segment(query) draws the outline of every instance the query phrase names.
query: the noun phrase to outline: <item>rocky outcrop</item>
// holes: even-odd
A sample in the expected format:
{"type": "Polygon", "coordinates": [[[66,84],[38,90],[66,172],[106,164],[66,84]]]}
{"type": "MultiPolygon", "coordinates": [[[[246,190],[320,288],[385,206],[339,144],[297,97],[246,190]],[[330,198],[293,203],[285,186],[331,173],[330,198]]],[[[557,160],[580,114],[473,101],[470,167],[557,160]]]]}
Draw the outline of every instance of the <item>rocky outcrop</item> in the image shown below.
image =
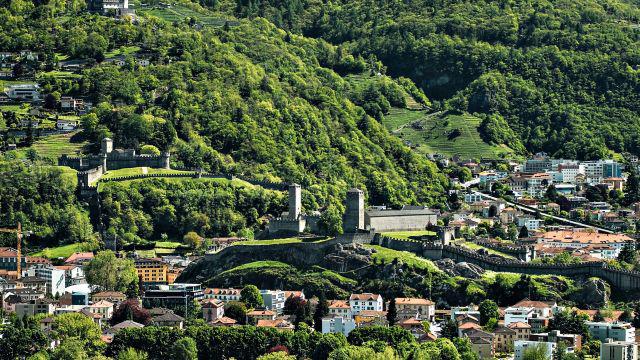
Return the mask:
{"type": "Polygon", "coordinates": [[[603,280],[598,278],[589,278],[589,279],[580,284],[579,285],[580,290],[575,293],[571,296],[571,300],[576,302],[580,307],[590,309],[597,309],[601,308],[607,304],[610,298],[611,290],[609,284],[603,280]]]}
{"type": "Polygon", "coordinates": [[[371,256],[375,250],[365,248],[358,244],[336,244],[332,250],[323,258],[322,263],[323,266],[329,269],[340,272],[344,272],[360,268],[369,265],[371,262],[371,256]]]}
{"type": "Polygon", "coordinates": [[[485,270],[474,264],[463,262],[455,263],[452,259],[446,258],[436,261],[435,264],[444,272],[450,276],[460,276],[471,279],[476,279],[481,277],[485,270]]]}

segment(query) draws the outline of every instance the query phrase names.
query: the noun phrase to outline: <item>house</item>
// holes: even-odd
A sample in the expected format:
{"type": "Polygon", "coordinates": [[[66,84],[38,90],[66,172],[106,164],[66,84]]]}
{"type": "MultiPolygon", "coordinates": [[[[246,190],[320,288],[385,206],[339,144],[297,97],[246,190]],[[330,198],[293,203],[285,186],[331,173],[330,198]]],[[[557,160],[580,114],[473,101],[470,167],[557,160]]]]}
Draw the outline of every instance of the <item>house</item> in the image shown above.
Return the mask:
{"type": "Polygon", "coordinates": [[[417,311],[421,319],[432,321],[435,316],[435,304],[432,300],[417,298],[396,298],[396,308],[398,312],[405,310],[417,311]]]}
{"type": "Polygon", "coordinates": [[[304,292],[302,290],[298,291],[297,290],[289,291],[285,290],[285,298],[288,299],[294,297],[298,297],[303,300],[306,299],[304,292]]]}
{"type": "Polygon", "coordinates": [[[535,218],[530,216],[518,216],[517,219],[517,224],[518,228],[522,228],[524,225],[530,231],[534,231],[539,230],[543,225],[544,227],[544,220],[535,218]]]}
{"type": "Polygon", "coordinates": [[[18,101],[37,101],[41,100],[40,87],[36,84],[15,84],[17,85],[12,85],[7,88],[5,88],[5,92],[11,100],[18,101]]]}
{"type": "Polygon", "coordinates": [[[508,207],[504,209],[503,210],[499,215],[500,222],[504,224],[509,224],[515,222],[520,213],[519,211],[511,207],[508,207]]]}
{"type": "Polygon", "coordinates": [[[480,359],[493,359],[495,354],[494,343],[494,335],[490,333],[480,330],[475,329],[464,333],[464,336],[468,337],[471,343],[471,349],[478,355],[480,359]]]}
{"type": "Polygon", "coordinates": [[[612,177],[608,178],[605,178],[602,183],[608,186],[611,190],[615,190],[622,191],[625,183],[625,179],[620,177],[612,177]]]}
{"type": "Polygon", "coordinates": [[[505,308],[504,325],[508,326],[512,323],[520,322],[524,323],[528,323],[529,318],[533,317],[534,309],[530,307],[510,307],[506,309],[505,308]]]}
{"type": "Polygon", "coordinates": [[[79,107],[83,106],[83,100],[74,98],[72,97],[64,96],[60,98],[60,107],[62,111],[74,111],[78,109],[79,107]]]}
{"type": "Polygon", "coordinates": [[[224,316],[223,317],[215,319],[208,323],[210,325],[215,327],[220,326],[226,327],[231,326],[236,326],[237,322],[237,321],[231,318],[224,316]]]}
{"type": "Polygon", "coordinates": [[[458,336],[460,337],[464,336],[467,332],[478,330],[482,330],[482,326],[477,323],[473,322],[465,322],[458,325],[458,336]]]}
{"type": "Polygon", "coordinates": [[[633,342],[615,341],[608,339],[606,341],[601,343],[600,352],[600,360],[638,360],[638,348],[637,343],[633,342]]]}
{"type": "Polygon", "coordinates": [[[259,327],[265,327],[274,328],[280,330],[294,330],[295,326],[290,322],[284,319],[280,319],[270,320],[262,319],[257,321],[256,326],[259,327]]]}
{"type": "Polygon", "coordinates": [[[557,202],[560,206],[561,210],[566,211],[570,211],[581,207],[589,202],[585,197],[575,196],[558,196],[557,202]]]}
{"type": "Polygon", "coordinates": [[[126,300],[126,296],[124,293],[116,291],[106,291],[102,292],[94,293],[91,297],[94,302],[98,302],[104,300],[104,301],[108,301],[114,303],[119,303],[126,300]]]}
{"type": "Polygon", "coordinates": [[[83,265],[87,263],[93,259],[94,255],[92,252],[76,252],[71,255],[65,260],[65,264],[70,264],[83,265]]]}
{"type": "Polygon", "coordinates": [[[202,304],[201,309],[202,307],[203,317],[206,322],[210,322],[216,319],[218,319],[224,316],[224,304],[221,300],[213,299],[205,299],[202,304]]]}
{"type": "Polygon", "coordinates": [[[356,315],[364,310],[383,311],[383,299],[379,294],[363,293],[361,294],[351,294],[349,301],[349,305],[353,314],[356,315]]]}
{"type": "Polygon", "coordinates": [[[160,326],[171,327],[181,329],[183,329],[184,322],[184,318],[170,311],[162,315],[152,318],[151,322],[155,325],[160,326]]]}
{"type": "Polygon", "coordinates": [[[606,322],[586,322],[587,327],[592,338],[603,342],[607,339],[610,339],[614,341],[635,342],[635,328],[630,323],[618,322],[614,322],[610,323],[606,322]]]}
{"type": "Polygon", "coordinates": [[[101,300],[85,308],[89,310],[88,311],[94,314],[100,315],[101,319],[110,319],[113,313],[114,308],[114,304],[105,300],[101,300]]]}
{"type": "Polygon", "coordinates": [[[359,313],[354,315],[354,319],[357,327],[366,326],[388,326],[387,313],[386,311],[368,310],[361,310],[359,313]]]}
{"type": "Polygon", "coordinates": [[[22,318],[26,316],[33,316],[39,314],[44,314],[51,315],[56,311],[56,307],[51,300],[47,299],[37,299],[35,300],[31,300],[27,302],[23,302],[15,304],[15,312],[18,317],[22,318]]]}
{"type": "Polygon", "coordinates": [[[507,327],[515,332],[515,340],[529,340],[531,332],[531,328],[533,328],[528,323],[522,322],[514,322],[510,324],[507,327]]]}
{"type": "Polygon", "coordinates": [[[185,309],[185,313],[188,312],[188,308],[194,307],[194,302],[198,301],[203,298],[203,292],[200,284],[178,283],[163,285],[156,285],[151,287],[145,291],[142,300],[144,307],[148,308],[155,307],[164,307],[170,309],[185,309]]]}
{"type": "Polygon", "coordinates": [[[132,328],[140,328],[144,327],[144,325],[131,320],[127,320],[113,326],[105,331],[105,334],[110,335],[114,335],[118,332],[123,329],[132,328]]]}
{"type": "Polygon", "coordinates": [[[615,258],[621,249],[628,243],[634,241],[629,236],[622,234],[608,234],[585,230],[581,231],[561,230],[555,231],[549,231],[536,236],[538,242],[543,244],[548,247],[556,247],[576,249],[584,248],[590,245],[607,245],[615,249],[615,258]]]}
{"type": "Polygon", "coordinates": [[[352,318],[353,314],[349,305],[347,301],[341,300],[331,300],[328,307],[330,316],[339,316],[347,318],[352,318]]]}
{"type": "Polygon", "coordinates": [[[516,341],[516,331],[511,329],[507,327],[502,326],[497,328],[494,332],[494,348],[496,352],[501,353],[509,353],[513,351],[514,345],[514,341],[516,341]]]}
{"type": "Polygon", "coordinates": [[[75,120],[58,119],[56,122],[56,126],[55,124],[56,129],[63,131],[69,131],[77,129],[79,125],[79,121],[75,120]]]}
{"type": "Polygon", "coordinates": [[[258,320],[275,320],[277,315],[276,312],[269,310],[255,310],[247,312],[246,317],[246,322],[249,324],[256,324],[258,320]]]}
{"type": "Polygon", "coordinates": [[[80,309],[80,313],[88,317],[94,321],[100,328],[102,328],[102,324],[103,318],[100,314],[94,313],[88,308],[80,309]]]}
{"type": "Polygon", "coordinates": [[[552,316],[554,312],[560,309],[555,302],[533,301],[526,298],[513,305],[514,308],[523,307],[532,308],[535,313],[540,317],[548,318],[552,316]]]}
{"type": "Polygon", "coordinates": [[[546,355],[545,358],[550,360],[554,351],[556,347],[556,343],[552,342],[546,342],[518,340],[514,342],[514,360],[523,360],[526,349],[535,346],[542,346],[545,350],[546,355]]]}
{"type": "Polygon", "coordinates": [[[461,315],[466,315],[471,317],[477,320],[480,316],[480,313],[475,306],[466,306],[464,307],[452,307],[451,309],[450,316],[451,320],[456,321],[458,321],[458,317],[461,315]]]}
{"type": "Polygon", "coordinates": [[[354,319],[350,317],[335,316],[331,317],[326,317],[322,319],[322,334],[331,333],[341,333],[346,336],[353,330],[355,329],[356,325],[354,319]]]}

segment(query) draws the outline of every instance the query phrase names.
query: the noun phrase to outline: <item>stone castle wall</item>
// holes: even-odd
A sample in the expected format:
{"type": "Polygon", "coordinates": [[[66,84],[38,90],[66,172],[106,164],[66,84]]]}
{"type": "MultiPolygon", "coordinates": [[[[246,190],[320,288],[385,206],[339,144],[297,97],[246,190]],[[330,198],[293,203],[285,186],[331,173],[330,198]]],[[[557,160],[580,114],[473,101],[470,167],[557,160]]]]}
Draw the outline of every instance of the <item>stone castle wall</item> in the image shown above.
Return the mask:
{"type": "Polygon", "coordinates": [[[621,270],[610,267],[602,262],[586,262],[574,265],[556,265],[527,263],[515,260],[487,256],[459,247],[447,245],[436,245],[414,240],[397,239],[379,235],[375,240],[379,245],[401,251],[408,251],[433,260],[438,260],[444,258],[450,258],[458,262],[467,262],[475,264],[486,270],[536,275],[547,275],[552,274],[556,275],[571,276],[597,277],[606,280],[614,287],[620,290],[640,290],[640,272],[621,270]]]}

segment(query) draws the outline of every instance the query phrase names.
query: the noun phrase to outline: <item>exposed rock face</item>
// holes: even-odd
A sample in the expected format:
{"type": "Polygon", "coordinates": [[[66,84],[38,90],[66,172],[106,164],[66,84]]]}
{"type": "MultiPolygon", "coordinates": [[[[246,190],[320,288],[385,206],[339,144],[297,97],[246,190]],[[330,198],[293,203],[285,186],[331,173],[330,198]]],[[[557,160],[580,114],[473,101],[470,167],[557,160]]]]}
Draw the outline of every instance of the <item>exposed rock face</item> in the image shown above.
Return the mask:
{"type": "Polygon", "coordinates": [[[599,309],[606,305],[609,300],[611,291],[609,285],[604,280],[597,278],[590,278],[580,285],[581,290],[571,295],[571,300],[577,302],[581,307],[589,309],[599,309]]]}
{"type": "Polygon", "coordinates": [[[359,268],[371,264],[371,256],[374,250],[365,248],[357,244],[336,244],[334,248],[323,258],[323,265],[328,268],[337,271],[343,272],[359,268]]]}
{"type": "Polygon", "coordinates": [[[438,267],[448,275],[453,276],[461,276],[466,278],[475,279],[480,278],[484,272],[484,269],[476,265],[470,263],[464,262],[457,263],[456,264],[454,260],[447,258],[436,261],[435,263],[438,267]]]}

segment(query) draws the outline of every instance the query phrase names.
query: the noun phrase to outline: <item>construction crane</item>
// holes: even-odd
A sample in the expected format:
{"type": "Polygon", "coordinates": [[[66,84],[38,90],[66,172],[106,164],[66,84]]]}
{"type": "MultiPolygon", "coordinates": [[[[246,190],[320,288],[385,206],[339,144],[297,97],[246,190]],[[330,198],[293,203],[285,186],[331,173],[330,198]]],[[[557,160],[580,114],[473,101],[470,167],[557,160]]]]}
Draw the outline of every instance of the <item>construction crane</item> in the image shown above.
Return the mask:
{"type": "Polygon", "coordinates": [[[22,231],[21,223],[19,222],[18,221],[17,228],[18,229],[0,228],[0,232],[9,233],[16,233],[17,237],[17,258],[16,260],[17,266],[16,270],[17,274],[17,278],[20,279],[21,277],[21,263],[22,259],[21,255],[22,231]]]}

